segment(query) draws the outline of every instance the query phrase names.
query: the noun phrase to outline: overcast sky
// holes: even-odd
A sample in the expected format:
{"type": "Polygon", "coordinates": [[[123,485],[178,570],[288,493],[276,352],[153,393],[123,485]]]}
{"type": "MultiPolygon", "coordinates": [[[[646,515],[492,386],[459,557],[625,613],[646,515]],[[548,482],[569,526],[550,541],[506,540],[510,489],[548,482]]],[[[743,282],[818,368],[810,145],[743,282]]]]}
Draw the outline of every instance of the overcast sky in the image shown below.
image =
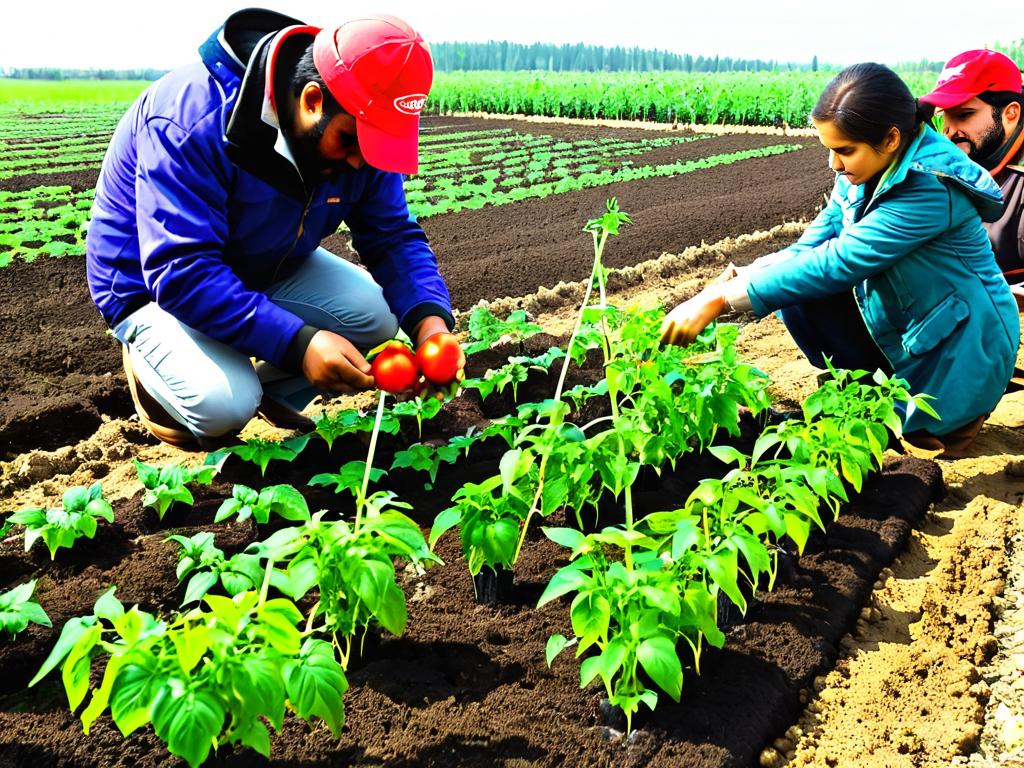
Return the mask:
{"type": "MultiPolygon", "coordinates": [[[[639,0],[558,2],[554,0],[389,0],[281,1],[268,6],[318,26],[332,25],[363,12],[381,12],[399,15],[418,29],[428,41],[479,41],[505,39],[520,42],[578,43],[666,49],[672,52],[801,62],[817,55],[820,61],[843,65],[868,60],[887,62],[946,59],[959,51],[1024,37],[1024,4],[1019,0],[978,0],[953,4],[948,0],[854,0],[848,3],[778,0],[673,0],[664,3],[639,0]]],[[[0,16],[0,67],[51,66],[65,68],[170,68],[196,60],[198,44],[233,11],[247,5],[239,0],[172,0],[156,3],[139,0],[4,0],[0,16]]]]}

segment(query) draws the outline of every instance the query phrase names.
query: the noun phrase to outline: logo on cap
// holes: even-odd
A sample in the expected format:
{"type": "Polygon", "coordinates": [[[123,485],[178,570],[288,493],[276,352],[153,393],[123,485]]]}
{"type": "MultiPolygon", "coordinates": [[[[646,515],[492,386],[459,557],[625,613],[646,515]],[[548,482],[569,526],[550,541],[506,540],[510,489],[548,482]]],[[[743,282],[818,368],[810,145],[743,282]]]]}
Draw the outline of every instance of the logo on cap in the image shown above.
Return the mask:
{"type": "Polygon", "coordinates": [[[937,78],[937,84],[943,84],[953,78],[962,75],[967,63],[965,62],[955,66],[946,66],[937,78]]]}
{"type": "Polygon", "coordinates": [[[428,95],[421,93],[416,93],[395,98],[393,104],[398,111],[409,115],[417,115],[422,111],[428,95]]]}

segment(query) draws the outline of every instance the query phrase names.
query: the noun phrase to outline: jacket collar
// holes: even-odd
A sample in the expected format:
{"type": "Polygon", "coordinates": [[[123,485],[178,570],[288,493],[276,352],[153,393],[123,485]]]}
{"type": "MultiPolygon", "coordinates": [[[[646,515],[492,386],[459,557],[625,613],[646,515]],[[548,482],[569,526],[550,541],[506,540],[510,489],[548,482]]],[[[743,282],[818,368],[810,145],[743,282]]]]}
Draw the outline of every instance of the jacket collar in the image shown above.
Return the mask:
{"type": "Polygon", "coordinates": [[[898,160],[885,171],[867,207],[872,207],[887,192],[906,179],[910,171],[931,174],[948,183],[955,183],[967,193],[985,221],[996,220],[1002,212],[1002,197],[999,187],[984,168],[971,161],[963,151],[927,124],[922,124],[917,134],[898,160]]]}
{"type": "Polygon", "coordinates": [[[284,41],[315,33],[315,28],[304,27],[298,20],[274,12],[251,9],[235,13],[200,46],[200,55],[224,94],[225,104],[230,112],[224,131],[227,155],[238,166],[288,195],[299,200],[307,199],[308,191],[293,161],[281,131],[273,101],[273,73],[284,41]]]}

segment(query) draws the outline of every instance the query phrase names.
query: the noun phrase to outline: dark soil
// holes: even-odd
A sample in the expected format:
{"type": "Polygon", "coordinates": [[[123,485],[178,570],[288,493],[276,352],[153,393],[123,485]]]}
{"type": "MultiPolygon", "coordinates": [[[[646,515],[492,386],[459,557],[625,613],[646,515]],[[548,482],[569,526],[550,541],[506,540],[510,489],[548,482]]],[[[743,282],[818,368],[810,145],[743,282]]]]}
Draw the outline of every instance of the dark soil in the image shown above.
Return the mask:
{"type": "MultiPolygon", "coordinates": [[[[911,458],[890,459],[824,536],[818,533],[771,593],[754,600],[746,617],[730,626],[724,651],[705,650],[700,677],[688,669],[682,704],[665,699],[628,742],[606,726],[599,710],[602,689],[579,690],[578,665],[567,652],[549,670],[544,661],[544,642],[552,632],[569,633],[567,598],[535,610],[534,606],[552,572],[566,563],[566,552],[533,530],[517,568],[511,603],[496,607],[477,604],[455,534],[442,538],[437,550],[448,566],[432,569],[421,579],[402,574],[411,614],[406,636],[372,641],[350,665],[344,738],[336,742],[321,725],[312,730],[292,717],[272,740],[273,765],[460,766],[522,765],[565,766],[753,766],[761,749],[793,722],[799,710],[799,690],[834,663],[840,638],[851,629],[877,575],[902,548],[912,527],[941,492],[941,475],[936,464],[911,458]]],[[[162,541],[168,533],[213,530],[229,555],[255,538],[253,524],[204,525],[234,481],[254,482],[255,472],[242,463],[229,464],[215,487],[200,491],[195,510],[172,510],[162,522],[138,507],[139,497],[117,504],[117,524],[102,527],[95,541],[60,554],[51,566],[45,553],[24,555],[15,540],[0,547],[3,581],[19,582],[39,574],[38,598],[57,626],[71,616],[88,613],[95,598],[115,582],[122,601],[151,610],[172,609],[182,593],[174,578],[175,545],[162,541]]],[[[54,631],[32,627],[0,653],[0,679],[7,696],[0,699],[0,766],[177,766],[147,728],[123,740],[106,716],[85,737],[68,709],[55,674],[31,691],[19,690],[38,667],[56,636],[54,631]]],[[[428,524],[454,485],[496,472],[496,457],[448,469],[431,494],[417,494],[414,479],[394,480],[414,504],[417,519],[428,524]]],[[[302,467],[272,467],[265,482],[295,481],[360,453],[358,445],[337,445],[333,455],[303,453],[302,467]]],[[[690,479],[684,461],[681,471],[647,493],[661,504],[682,503],[690,479]]],[[[472,404],[441,419],[448,434],[462,431],[481,417],[472,404]]],[[[236,766],[265,765],[264,760],[240,751],[210,763],[236,766]]],[[[309,494],[311,508],[340,508],[329,494],[309,494]]]]}
{"type": "MultiPolygon", "coordinates": [[[[631,182],[491,208],[430,217],[422,222],[438,257],[455,306],[464,310],[483,298],[526,294],[561,281],[585,278],[592,260],[590,237],[580,232],[582,224],[603,210],[606,197],[618,195],[622,208],[632,214],[634,224],[608,244],[604,261],[609,267],[633,264],[662,254],[815,214],[832,180],[821,149],[813,140],[743,135],[716,138],[654,150],[650,158],[661,163],[776,143],[805,143],[806,149],[776,157],[753,160],[667,179],[631,182]]],[[[105,416],[124,417],[133,411],[120,363],[120,353],[88,296],[83,258],[64,258],[12,264],[0,271],[0,449],[0,460],[37,448],[51,450],[91,435],[105,416]]],[[[502,127],[569,138],[589,138],[612,135],[630,139],[666,135],[647,131],[449,118],[425,119],[424,127],[458,130],[502,127]]],[[[0,182],[0,188],[19,189],[42,184],[69,184],[77,191],[94,185],[96,171],[38,175],[0,182]]],[[[327,239],[326,246],[344,252],[343,235],[327,239]]]]}

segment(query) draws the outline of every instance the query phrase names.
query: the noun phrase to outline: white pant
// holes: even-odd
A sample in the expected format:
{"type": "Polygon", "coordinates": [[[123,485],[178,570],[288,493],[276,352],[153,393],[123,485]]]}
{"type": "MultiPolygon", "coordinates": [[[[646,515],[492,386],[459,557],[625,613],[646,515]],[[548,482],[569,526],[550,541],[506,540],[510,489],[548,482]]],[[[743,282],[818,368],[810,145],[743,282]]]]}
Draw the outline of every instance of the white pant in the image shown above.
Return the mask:
{"type": "MultiPolygon", "coordinates": [[[[252,418],[263,395],[301,411],[318,392],[303,376],[286,373],[263,361],[254,366],[248,356],[185,325],[152,302],[125,318],[113,331],[115,337],[127,346],[139,384],[178,421],[198,437],[216,437],[241,429],[252,418]]],[[[384,299],[382,289],[365,270],[319,247],[293,276],[272,285],[265,293],[274,303],[303,319],[309,325],[343,335],[364,353],[398,333],[398,322],[384,299]]]]}

